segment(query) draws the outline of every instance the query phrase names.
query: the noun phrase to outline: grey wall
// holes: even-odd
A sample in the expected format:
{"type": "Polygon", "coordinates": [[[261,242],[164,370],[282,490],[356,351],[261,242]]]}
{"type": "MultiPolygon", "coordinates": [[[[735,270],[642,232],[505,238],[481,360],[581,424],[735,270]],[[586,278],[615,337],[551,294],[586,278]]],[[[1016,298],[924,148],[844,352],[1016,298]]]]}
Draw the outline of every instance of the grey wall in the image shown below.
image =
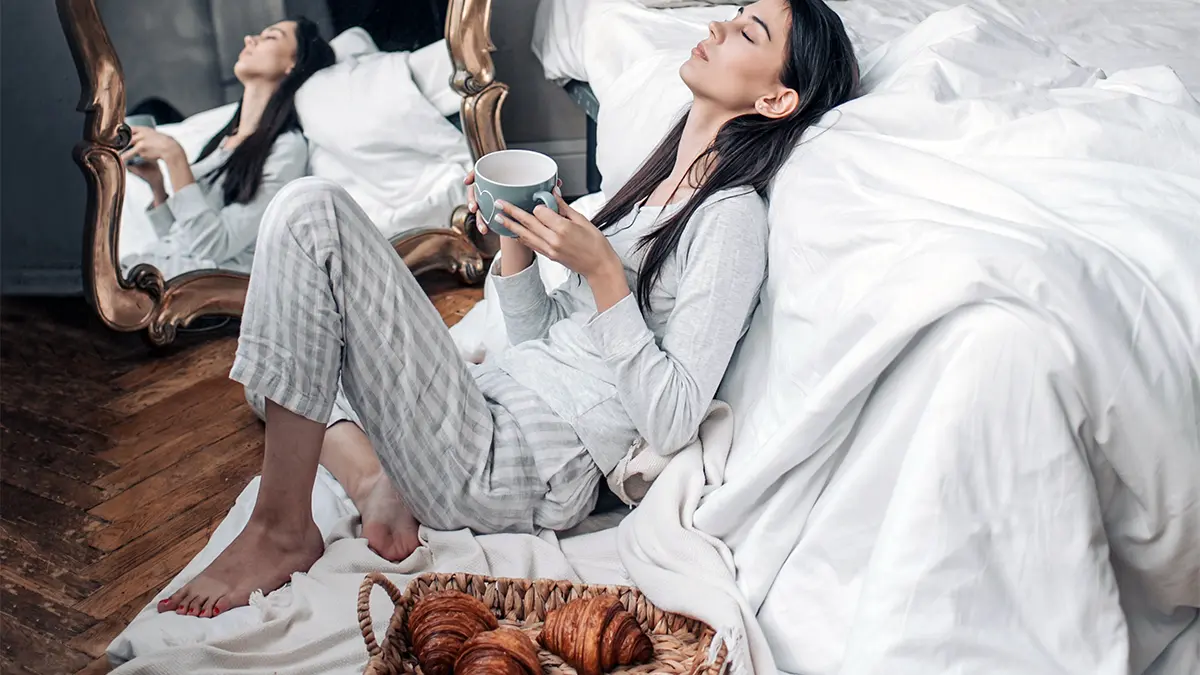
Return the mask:
{"type": "Polygon", "coordinates": [[[76,293],[81,290],[82,228],[86,196],[84,177],[70,156],[74,145],[82,137],[83,116],[75,111],[81,93],[71,56],[59,23],[54,2],[44,0],[0,2],[0,289],[5,293],[76,293]]]}

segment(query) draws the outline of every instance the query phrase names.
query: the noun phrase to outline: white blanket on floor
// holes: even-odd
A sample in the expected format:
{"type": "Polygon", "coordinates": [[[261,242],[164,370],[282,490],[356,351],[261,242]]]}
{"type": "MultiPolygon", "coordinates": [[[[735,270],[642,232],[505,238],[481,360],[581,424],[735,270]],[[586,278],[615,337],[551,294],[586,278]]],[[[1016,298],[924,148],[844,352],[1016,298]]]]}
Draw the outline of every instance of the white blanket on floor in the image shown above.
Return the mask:
{"type": "MultiPolygon", "coordinates": [[[[363,539],[356,539],[358,514],[345,493],[329,473],[322,469],[314,489],[314,517],[328,545],[326,553],[307,574],[295,574],[290,585],[265,597],[257,595],[248,607],[238,608],[211,619],[157,613],[155,605],[202,571],[245,526],[257,495],[258,477],[249,485],[203,549],[108,647],[108,657],[119,673],[191,674],[206,673],[361,673],[368,658],[357,626],[356,597],[364,573],[379,570],[401,586],[414,575],[427,572],[459,572],[514,577],[542,577],[602,584],[631,584],[616,555],[616,530],[609,530],[560,541],[552,534],[472,536],[468,531],[444,532],[421,530],[422,549],[398,565],[386,562],[368,549],[363,539]]],[[[373,614],[377,637],[382,639],[390,614],[390,600],[377,588],[373,614]]]]}
{"type": "MultiPolygon", "coordinates": [[[[653,508],[636,511],[616,530],[607,530],[560,541],[551,533],[536,536],[511,534],[472,536],[468,531],[442,532],[421,529],[422,548],[400,564],[388,563],[372,553],[356,535],[358,515],[339,484],[322,468],[313,495],[314,517],[327,543],[326,553],[307,574],[294,574],[290,585],[265,597],[256,593],[249,607],[237,608],[212,619],[158,613],[155,606],[206,567],[245,526],[257,494],[258,478],[249,485],[201,553],[161,592],[108,647],[108,656],[120,674],[151,673],[158,675],[218,673],[358,673],[368,661],[356,620],[356,593],[365,573],[379,570],[400,586],[416,575],[427,572],[458,572],[522,578],[555,578],[601,584],[639,585],[658,606],[705,620],[734,648],[751,645],[769,662],[769,652],[747,606],[740,600],[730,553],[719,541],[695,531],[688,515],[709,482],[718,484],[732,435],[732,419],[727,408],[721,408],[705,421],[700,440],[685,449],[655,494],[653,508]],[[682,511],[670,505],[677,503],[687,505],[682,511]]],[[[382,638],[391,611],[374,612],[376,634],[382,638]]],[[[743,656],[735,673],[749,673],[748,660],[743,656]]],[[[377,589],[375,597],[382,607],[387,605],[386,595],[377,589]]]]}

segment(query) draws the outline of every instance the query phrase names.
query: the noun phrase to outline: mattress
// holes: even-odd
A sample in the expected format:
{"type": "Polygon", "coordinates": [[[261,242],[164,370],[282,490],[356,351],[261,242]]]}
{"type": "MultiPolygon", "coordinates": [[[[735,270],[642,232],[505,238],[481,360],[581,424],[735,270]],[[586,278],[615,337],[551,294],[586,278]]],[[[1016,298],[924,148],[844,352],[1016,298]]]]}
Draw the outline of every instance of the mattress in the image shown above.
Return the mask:
{"type": "MultiPolygon", "coordinates": [[[[1200,92],[1200,55],[1195,50],[1200,41],[1200,0],[972,0],[969,4],[989,9],[1010,21],[1028,35],[1047,40],[1081,65],[1098,67],[1106,71],[1165,64],[1175,70],[1192,93],[1200,92]]],[[[728,6],[658,10],[645,9],[634,0],[540,0],[532,47],[542,63],[546,79],[562,83],[572,79],[591,82],[594,86],[620,74],[628,64],[662,49],[686,49],[703,37],[707,22],[728,18],[737,8],[728,6]]],[[[829,3],[843,19],[860,57],[909,29],[934,12],[963,4],[954,0],[848,0],[829,3]]]]}

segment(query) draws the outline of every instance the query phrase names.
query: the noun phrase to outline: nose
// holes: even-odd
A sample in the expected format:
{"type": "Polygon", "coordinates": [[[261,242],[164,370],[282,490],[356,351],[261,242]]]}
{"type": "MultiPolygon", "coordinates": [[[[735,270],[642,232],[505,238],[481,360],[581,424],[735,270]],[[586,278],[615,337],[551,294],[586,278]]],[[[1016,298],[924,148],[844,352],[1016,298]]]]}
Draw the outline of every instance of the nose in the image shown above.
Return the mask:
{"type": "Polygon", "coordinates": [[[248,35],[244,37],[244,46],[249,47],[253,45],[255,41],[254,36],[248,35]]]}
{"type": "Polygon", "coordinates": [[[719,43],[723,42],[726,25],[726,22],[712,21],[708,26],[710,35],[713,39],[715,43],[719,43]]]}

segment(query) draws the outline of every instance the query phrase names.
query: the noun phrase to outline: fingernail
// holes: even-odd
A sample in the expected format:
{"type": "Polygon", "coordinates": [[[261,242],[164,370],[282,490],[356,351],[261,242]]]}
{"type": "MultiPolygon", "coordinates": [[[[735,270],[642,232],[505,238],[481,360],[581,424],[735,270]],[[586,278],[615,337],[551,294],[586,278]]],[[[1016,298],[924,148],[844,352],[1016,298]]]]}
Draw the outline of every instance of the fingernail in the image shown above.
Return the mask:
{"type": "Polygon", "coordinates": [[[495,205],[500,208],[504,208],[508,205],[506,201],[500,200],[496,200],[495,205]]]}
{"type": "Polygon", "coordinates": [[[215,606],[212,610],[212,614],[214,617],[217,616],[220,612],[221,611],[217,608],[215,606]]]}

